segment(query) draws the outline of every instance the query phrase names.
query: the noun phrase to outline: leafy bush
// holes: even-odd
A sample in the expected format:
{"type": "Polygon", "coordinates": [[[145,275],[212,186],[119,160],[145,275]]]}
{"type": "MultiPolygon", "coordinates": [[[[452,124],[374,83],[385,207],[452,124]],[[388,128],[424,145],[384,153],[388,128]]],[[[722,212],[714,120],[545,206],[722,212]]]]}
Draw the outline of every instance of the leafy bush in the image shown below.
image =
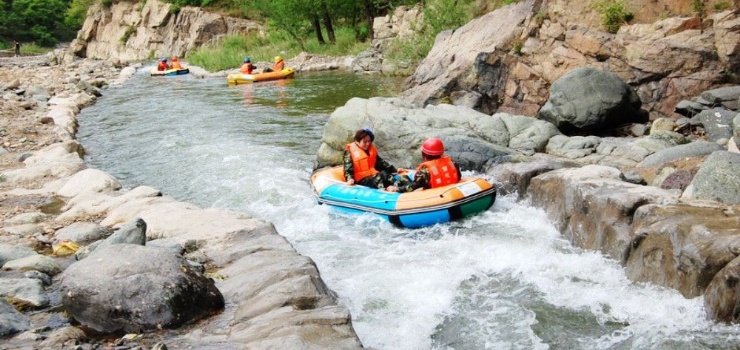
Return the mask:
{"type": "Polygon", "coordinates": [[[608,1],[598,2],[594,4],[594,8],[602,15],[602,23],[607,31],[611,33],[616,33],[622,25],[631,21],[634,17],[633,13],[625,10],[624,4],[618,0],[616,1],[608,1]]]}

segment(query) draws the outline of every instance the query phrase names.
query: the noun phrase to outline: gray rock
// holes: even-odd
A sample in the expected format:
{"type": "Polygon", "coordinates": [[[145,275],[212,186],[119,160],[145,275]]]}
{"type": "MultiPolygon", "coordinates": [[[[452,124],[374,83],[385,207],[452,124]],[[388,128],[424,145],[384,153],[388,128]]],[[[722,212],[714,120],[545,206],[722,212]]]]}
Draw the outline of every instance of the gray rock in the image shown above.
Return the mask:
{"type": "Polygon", "coordinates": [[[51,257],[39,254],[36,254],[18,259],[9,261],[3,266],[3,270],[31,271],[32,270],[41,272],[51,276],[53,276],[61,272],[61,266],[51,257]]]}
{"type": "Polygon", "coordinates": [[[716,143],[704,141],[698,141],[692,143],[671,147],[647,156],[642,162],[638,164],[638,167],[657,167],[668,162],[682,158],[689,157],[696,157],[708,155],[715,151],[723,149],[716,143]]]}
{"type": "Polygon", "coordinates": [[[700,167],[693,179],[691,183],[693,190],[692,194],[694,198],[712,200],[727,204],[735,205],[740,204],[740,170],[740,154],[724,151],[717,151],[709,155],[700,167]]]}
{"type": "Polygon", "coordinates": [[[733,129],[732,131],[733,120],[737,113],[721,108],[712,108],[701,112],[691,119],[693,125],[699,125],[703,126],[710,141],[716,141],[723,138],[728,139],[732,137],[733,129]]]}
{"type": "Polygon", "coordinates": [[[640,110],[641,102],[639,97],[632,87],[625,83],[613,73],[592,68],[576,68],[553,83],[550,89],[550,96],[548,100],[539,112],[539,118],[554,123],[563,133],[571,133],[579,130],[590,131],[605,129],[632,122],[638,123],[647,122],[646,115],[640,110]]]}
{"type": "Polygon", "coordinates": [[[4,244],[0,244],[0,267],[2,267],[6,262],[24,257],[38,254],[35,250],[29,247],[4,244]]]}
{"type": "Polygon", "coordinates": [[[594,136],[582,137],[584,136],[576,136],[570,137],[563,135],[557,135],[552,137],[548,143],[546,150],[548,154],[572,159],[576,159],[585,157],[596,152],[597,147],[600,145],[601,141],[598,137],[594,136]]]}
{"type": "Polygon", "coordinates": [[[21,225],[9,226],[5,226],[3,229],[9,234],[21,237],[26,237],[43,234],[44,232],[43,228],[39,225],[35,224],[19,224],[21,225]]]}
{"type": "Polygon", "coordinates": [[[183,255],[186,250],[176,239],[170,238],[162,238],[164,239],[159,239],[148,241],[146,245],[148,246],[162,248],[172,251],[173,254],[183,255]]]}
{"type": "Polygon", "coordinates": [[[32,271],[28,271],[24,272],[24,277],[31,279],[36,279],[40,281],[41,281],[44,286],[49,286],[52,284],[52,280],[50,276],[42,272],[35,270],[30,270],[32,271]]]}
{"type": "Polygon", "coordinates": [[[0,298],[0,337],[3,337],[25,331],[30,329],[30,319],[26,316],[20,313],[10,304],[3,298],[0,298]]]}
{"type": "Polygon", "coordinates": [[[77,327],[67,326],[54,330],[41,344],[41,349],[59,349],[70,348],[77,344],[81,343],[82,341],[87,340],[87,336],[83,330],[77,327]]]}
{"type": "Polygon", "coordinates": [[[114,244],[106,247],[100,247],[86,259],[70,265],[62,274],[60,291],[62,295],[62,302],[69,314],[82,324],[102,332],[114,332],[121,331],[139,333],[145,331],[176,327],[197,320],[224,308],[224,300],[213,281],[194,271],[182,257],[166,249],[130,244],[114,244]]]}
{"type": "Polygon", "coordinates": [[[729,86],[705,91],[700,95],[703,99],[715,105],[718,105],[725,101],[737,101],[740,97],[740,84],[735,86],[729,86]]]}
{"type": "Polygon", "coordinates": [[[38,223],[46,219],[46,215],[40,212],[30,212],[26,213],[20,214],[5,220],[5,225],[14,225],[29,224],[38,223]]]}
{"type": "Polygon", "coordinates": [[[707,106],[697,102],[685,100],[682,100],[676,104],[675,111],[680,114],[688,117],[692,117],[702,111],[708,108],[707,106]]]}
{"type": "Polygon", "coordinates": [[[144,220],[140,218],[137,218],[123,226],[117,230],[110,236],[103,241],[98,248],[102,248],[110,245],[127,243],[128,244],[146,245],[146,224],[144,220]]]}
{"type": "Polygon", "coordinates": [[[107,234],[106,229],[97,223],[89,222],[75,222],[67,226],[56,231],[53,242],[58,243],[62,241],[70,241],[78,243],[91,242],[104,238],[107,234]]]}
{"type": "Polygon", "coordinates": [[[44,289],[41,281],[36,279],[22,278],[0,278],[0,296],[5,297],[9,297],[27,304],[34,307],[43,307],[49,305],[49,298],[44,289]]]}

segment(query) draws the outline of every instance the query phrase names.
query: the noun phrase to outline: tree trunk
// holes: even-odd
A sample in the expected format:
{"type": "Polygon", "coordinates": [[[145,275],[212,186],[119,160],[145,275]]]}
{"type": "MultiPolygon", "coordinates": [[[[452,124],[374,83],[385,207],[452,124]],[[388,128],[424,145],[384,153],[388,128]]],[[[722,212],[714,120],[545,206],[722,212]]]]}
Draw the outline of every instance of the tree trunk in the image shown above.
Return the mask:
{"type": "Polygon", "coordinates": [[[332,20],[330,16],[326,2],[326,1],[322,0],[321,6],[322,6],[323,17],[324,27],[326,28],[327,34],[328,37],[331,44],[335,44],[336,43],[336,39],[335,34],[333,29],[332,20]]]}
{"type": "Polygon", "coordinates": [[[369,29],[368,36],[370,40],[374,39],[373,23],[374,19],[374,13],[373,6],[371,0],[363,0],[363,4],[365,9],[365,18],[368,24],[369,29]]]}
{"type": "MultiPolygon", "coordinates": [[[[312,20],[314,29],[318,43],[322,45],[326,44],[321,31],[321,25],[318,16],[314,15],[312,20]]],[[[330,34],[330,41],[331,39],[333,34],[334,33],[330,34]]],[[[327,31],[329,30],[327,27],[327,31]]]]}

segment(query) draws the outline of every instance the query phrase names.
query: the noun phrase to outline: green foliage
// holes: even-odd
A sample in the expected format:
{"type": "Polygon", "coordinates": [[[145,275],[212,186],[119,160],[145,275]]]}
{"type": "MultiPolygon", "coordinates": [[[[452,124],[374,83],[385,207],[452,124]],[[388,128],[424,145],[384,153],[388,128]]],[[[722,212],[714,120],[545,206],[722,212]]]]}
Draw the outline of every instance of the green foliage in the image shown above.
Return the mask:
{"type": "Polygon", "coordinates": [[[694,11],[701,14],[704,11],[705,5],[703,0],[692,0],[692,7],[694,11]]]}
{"type": "Polygon", "coordinates": [[[726,2],[717,2],[719,3],[715,3],[713,7],[715,11],[723,11],[730,8],[730,4],[726,2]]]}
{"type": "Polygon", "coordinates": [[[539,11],[535,14],[534,18],[535,22],[536,22],[537,26],[541,26],[547,18],[548,19],[549,19],[549,15],[547,13],[540,11],[539,11]]]}
{"type": "Polygon", "coordinates": [[[113,0],[101,0],[101,4],[106,7],[109,8],[113,5],[113,0]]]}
{"type": "Polygon", "coordinates": [[[515,55],[521,56],[522,54],[522,50],[524,42],[519,38],[518,38],[513,42],[512,46],[512,50],[515,55]]]}
{"type": "MultiPolygon", "coordinates": [[[[302,51],[312,54],[329,55],[346,55],[357,54],[366,49],[369,43],[360,43],[355,40],[354,29],[347,27],[337,27],[335,31],[337,40],[335,45],[320,45],[315,38],[305,40],[305,50],[300,47],[289,34],[283,31],[272,31],[266,36],[253,35],[249,36],[228,36],[213,45],[205,46],[191,52],[187,56],[188,61],[211,71],[220,71],[239,67],[245,57],[250,57],[253,62],[272,62],[275,55],[280,55],[286,58],[294,57],[302,51]]],[[[257,68],[265,68],[263,65],[257,68]]]]}
{"type": "Polygon", "coordinates": [[[469,0],[433,0],[428,2],[423,11],[426,29],[427,32],[435,36],[439,32],[450,29],[455,29],[463,25],[471,20],[473,11],[472,6],[474,2],[469,0]]]}
{"type": "Polygon", "coordinates": [[[622,25],[631,21],[634,17],[633,13],[625,10],[624,4],[620,0],[610,1],[608,0],[595,3],[593,6],[602,16],[602,23],[607,31],[611,33],[616,33],[622,25]]]}
{"type": "Polygon", "coordinates": [[[18,40],[22,42],[35,42],[43,46],[52,46],[62,39],[70,38],[75,34],[65,24],[64,17],[69,3],[63,0],[14,0],[10,3],[0,2],[2,9],[0,20],[0,37],[9,40],[18,40]]]}
{"type": "Polygon", "coordinates": [[[423,10],[424,20],[423,30],[415,33],[414,37],[401,39],[397,38],[393,39],[384,52],[384,56],[388,59],[396,61],[405,61],[413,65],[418,64],[423,58],[427,56],[433,45],[436,37],[440,32],[445,30],[456,29],[470,21],[473,18],[475,1],[467,0],[431,0],[426,2],[426,6],[423,10]]]}
{"type": "Polygon", "coordinates": [[[181,9],[180,5],[176,4],[172,4],[174,5],[170,6],[169,11],[170,14],[175,14],[179,13],[181,9]]]}
{"type": "Polygon", "coordinates": [[[136,26],[131,25],[127,27],[126,30],[120,39],[121,44],[126,44],[131,36],[132,35],[137,31],[137,30],[136,26]]]}
{"type": "Polygon", "coordinates": [[[70,3],[65,15],[65,25],[74,30],[77,30],[82,27],[88,10],[95,0],[72,0],[70,3]]]}

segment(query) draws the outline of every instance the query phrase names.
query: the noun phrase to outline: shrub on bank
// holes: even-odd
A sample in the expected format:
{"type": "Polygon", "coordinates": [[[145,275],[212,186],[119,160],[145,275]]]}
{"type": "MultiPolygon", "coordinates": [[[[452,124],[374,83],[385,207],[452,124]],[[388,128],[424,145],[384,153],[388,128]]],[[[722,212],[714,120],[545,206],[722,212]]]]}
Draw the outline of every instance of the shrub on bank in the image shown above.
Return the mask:
{"type": "MultiPolygon", "coordinates": [[[[204,68],[210,71],[220,71],[239,67],[245,57],[250,57],[253,62],[272,62],[275,55],[281,55],[287,58],[294,57],[302,51],[299,44],[285,32],[279,31],[270,31],[264,36],[259,35],[243,36],[234,35],[225,37],[213,44],[204,46],[188,53],[187,58],[190,63],[204,68]]],[[[321,44],[315,38],[306,40],[304,44],[307,53],[332,56],[355,55],[366,49],[371,43],[355,41],[353,28],[340,27],[335,30],[336,36],[336,41],[335,45],[321,44]]]]}

